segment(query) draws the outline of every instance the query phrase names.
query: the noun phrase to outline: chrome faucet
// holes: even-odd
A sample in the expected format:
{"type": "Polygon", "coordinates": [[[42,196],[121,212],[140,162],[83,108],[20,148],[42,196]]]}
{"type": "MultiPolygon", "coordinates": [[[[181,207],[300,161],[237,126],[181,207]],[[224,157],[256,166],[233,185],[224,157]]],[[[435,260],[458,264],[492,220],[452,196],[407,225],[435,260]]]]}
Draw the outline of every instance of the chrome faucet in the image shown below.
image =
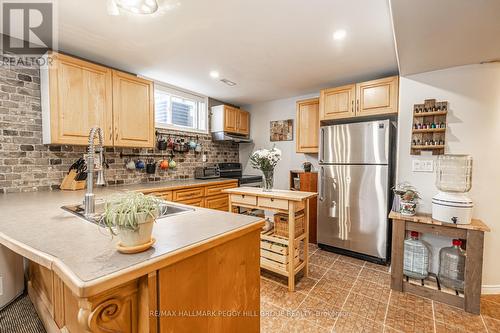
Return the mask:
{"type": "MultiPolygon", "coordinates": [[[[93,127],[90,131],[89,135],[88,146],[88,153],[86,162],[87,166],[87,186],[86,193],[84,199],[84,213],[86,217],[87,217],[95,213],[95,196],[93,192],[94,166],[94,155],[96,151],[99,153],[99,157],[101,165],[103,162],[103,137],[101,128],[97,127],[93,127]],[[94,140],[97,134],[98,135],[99,143],[97,149],[94,144],[94,140]]],[[[105,185],[104,176],[104,166],[100,166],[102,167],[98,171],[98,175],[96,185],[105,185]]]]}

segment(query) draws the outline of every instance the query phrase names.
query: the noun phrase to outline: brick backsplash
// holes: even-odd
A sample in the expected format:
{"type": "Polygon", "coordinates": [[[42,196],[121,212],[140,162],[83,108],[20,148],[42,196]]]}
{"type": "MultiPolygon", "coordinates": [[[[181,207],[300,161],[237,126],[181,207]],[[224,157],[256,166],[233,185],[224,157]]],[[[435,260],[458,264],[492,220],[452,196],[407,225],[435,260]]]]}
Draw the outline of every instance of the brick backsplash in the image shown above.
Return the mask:
{"type": "MultiPolygon", "coordinates": [[[[52,190],[58,189],[63,178],[72,163],[84,154],[86,147],[81,146],[56,145],[42,145],[42,119],[40,97],[40,77],[39,69],[34,67],[29,68],[11,67],[1,66],[0,71],[0,193],[52,190]]],[[[142,154],[155,153],[165,153],[156,149],[106,148],[105,155],[110,167],[105,172],[105,177],[108,185],[153,182],[171,179],[193,178],[195,167],[218,162],[238,162],[239,158],[238,144],[232,143],[221,143],[212,141],[210,135],[199,135],[199,140],[203,145],[204,152],[207,156],[207,163],[202,163],[202,154],[191,151],[183,154],[176,153],[174,159],[177,163],[177,169],[165,171],[157,170],[155,175],[146,174],[144,170],[129,170],[125,168],[126,158],[120,158],[120,151],[125,154],[134,153],[142,154]]],[[[174,137],[178,135],[189,134],[175,131],[161,130],[161,132],[174,137]]]]}

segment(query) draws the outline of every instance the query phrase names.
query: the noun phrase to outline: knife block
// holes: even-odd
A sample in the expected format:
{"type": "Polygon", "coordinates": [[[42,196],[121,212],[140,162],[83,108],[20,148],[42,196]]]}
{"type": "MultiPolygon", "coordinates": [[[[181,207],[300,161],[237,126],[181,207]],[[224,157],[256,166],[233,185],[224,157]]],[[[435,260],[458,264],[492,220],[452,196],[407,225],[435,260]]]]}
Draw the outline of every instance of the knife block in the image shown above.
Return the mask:
{"type": "Polygon", "coordinates": [[[75,170],[71,170],[64,178],[60,186],[61,191],[62,190],[80,190],[85,188],[86,186],[86,181],[76,181],[75,179],[77,175],[77,173],[75,170]]]}

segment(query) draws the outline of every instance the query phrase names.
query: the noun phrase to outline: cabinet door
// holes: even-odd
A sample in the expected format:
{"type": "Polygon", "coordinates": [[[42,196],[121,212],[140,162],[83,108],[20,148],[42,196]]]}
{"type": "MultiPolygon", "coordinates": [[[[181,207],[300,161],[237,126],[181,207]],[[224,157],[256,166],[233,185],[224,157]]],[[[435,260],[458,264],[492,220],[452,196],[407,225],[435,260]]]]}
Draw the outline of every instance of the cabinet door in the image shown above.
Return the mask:
{"type": "Polygon", "coordinates": [[[45,125],[51,127],[43,130],[50,130],[50,142],[45,143],[58,144],[64,144],[87,145],[89,132],[92,127],[98,126],[103,130],[105,145],[112,145],[112,77],[110,69],[68,56],[60,54],[52,54],[55,59],[49,71],[49,88],[48,92],[50,103],[50,124],[45,125]]]}
{"type": "Polygon", "coordinates": [[[205,203],[204,207],[206,208],[224,211],[228,211],[229,203],[228,195],[226,194],[222,194],[224,195],[221,195],[210,197],[205,198],[205,203]]]}
{"type": "Polygon", "coordinates": [[[357,101],[356,116],[364,116],[397,113],[398,111],[398,85],[399,81],[398,76],[394,76],[386,78],[360,83],[356,85],[357,101]]]}
{"type": "Polygon", "coordinates": [[[224,106],[224,131],[227,132],[233,133],[237,133],[238,129],[237,122],[238,122],[239,114],[239,110],[235,108],[227,106],[224,106]]]}
{"type": "Polygon", "coordinates": [[[113,118],[115,135],[114,138],[114,145],[124,147],[154,147],[154,91],[152,82],[135,76],[117,71],[113,71],[113,118]]]}
{"type": "Polygon", "coordinates": [[[319,145],[319,98],[297,101],[297,112],[296,151],[302,153],[317,153],[319,145]]]}
{"type": "Polygon", "coordinates": [[[340,119],[344,118],[355,117],[354,104],[356,85],[350,85],[322,90],[320,94],[320,120],[340,119]]]}
{"type": "Polygon", "coordinates": [[[248,112],[247,111],[239,110],[238,113],[238,120],[237,122],[238,126],[237,131],[239,134],[248,135],[249,133],[250,117],[248,112]]]}

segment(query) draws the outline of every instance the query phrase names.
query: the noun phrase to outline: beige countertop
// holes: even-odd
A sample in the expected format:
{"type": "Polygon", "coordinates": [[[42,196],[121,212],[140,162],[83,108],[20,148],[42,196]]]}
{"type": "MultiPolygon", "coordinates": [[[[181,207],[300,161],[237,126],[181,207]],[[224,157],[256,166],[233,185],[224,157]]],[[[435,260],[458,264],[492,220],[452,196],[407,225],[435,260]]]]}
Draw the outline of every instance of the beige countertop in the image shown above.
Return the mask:
{"type": "Polygon", "coordinates": [[[311,198],[316,197],[318,193],[312,192],[296,191],[288,190],[284,190],[274,189],[271,191],[265,191],[261,188],[251,187],[240,187],[236,188],[227,189],[223,190],[224,193],[255,196],[293,201],[302,201],[311,198]]]}
{"type": "MultiPolygon", "coordinates": [[[[52,191],[48,192],[18,193],[0,195],[0,243],[25,257],[56,272],[69,286],[75,294],[82,296],[95,291],[100,283],[117,277],[126,273],[132,278],[136,270],[148,265],[154,266],[171,255],[232,233],[236,233],[247,228],[259,228],[263,221],[259,218],[196,207],[193,212],[158,219],[153,231],[156,242],[152,248],[144,252],[136,254],[120,254],[115,248],[119,237],[111,237],[107,230],[63,210],[59,207],[82,202],[84,191],[52,191]]],[[[152,188],[167,188],[171,186],[207,184],[212,181],[188,180],[161,183],[118,186],[99,188],[95,191],[97,199],[124,190],[136,190],[152,188]]]]}

